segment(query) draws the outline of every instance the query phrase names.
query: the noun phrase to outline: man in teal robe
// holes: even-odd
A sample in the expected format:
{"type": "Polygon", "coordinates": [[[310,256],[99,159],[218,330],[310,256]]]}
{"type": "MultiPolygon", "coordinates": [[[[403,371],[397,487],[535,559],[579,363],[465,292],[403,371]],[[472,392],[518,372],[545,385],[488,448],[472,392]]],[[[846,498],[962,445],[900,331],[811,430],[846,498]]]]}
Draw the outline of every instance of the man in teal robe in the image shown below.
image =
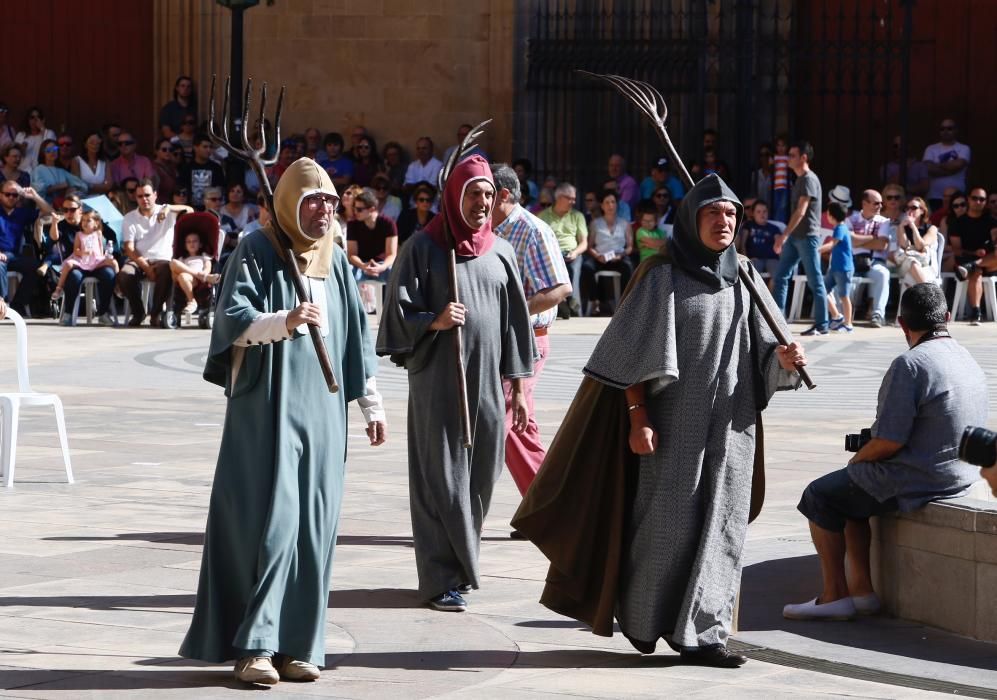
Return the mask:
{"type": "Polygon", "coordinates": [[[346,404],[356,398],[367,421],[372,446],[384,442],[385,419],[374,379],[376,364],[366,319],[345,254],[333,242],[331,232],[338,195],[326,171],[305,157],[289,166],[275,191],[274,208],[278,224],[291,240],[294,257],[310,293],[311,302],[297,299],[288,273],[287,260],[272,225],[244,237],[228,261],[217,308],[204,378],[225,387],[228,404],[209,510],[198,593],[192,624],[180,650],[182,656],[218,663],[235,658],[237,679],[269,685],[284,680],[316,680],[325,655],[324,632],[329,586],[343,484],[347,423],[346,404]],[[339,393],[328,392],[306,325],[318,325],[340,385],[339,393]]]}

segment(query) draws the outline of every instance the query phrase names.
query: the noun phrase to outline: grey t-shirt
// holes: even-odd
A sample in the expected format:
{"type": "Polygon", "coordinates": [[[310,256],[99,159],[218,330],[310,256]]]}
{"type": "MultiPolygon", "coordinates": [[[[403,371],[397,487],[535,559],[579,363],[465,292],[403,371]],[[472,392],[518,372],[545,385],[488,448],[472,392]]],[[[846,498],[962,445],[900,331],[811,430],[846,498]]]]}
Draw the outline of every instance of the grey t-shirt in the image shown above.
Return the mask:
{"type": "Polygon", "coordinates": [[[791,191],[790,204],[790,211],[795,211],[801,197],[805,196],[810,198],[806,213],[801,221],[791,233],[793,237],[821,236],[821,209],[822,191],[819,179],[813,171],[808,170],[803,176],[798,177],[791,191]]]}
{"type": "Polygon", "coordinates": [[[853,482],[881,502],[896,496],[901,511],[911,511],[937,498],[958,495],[979,478],[979,469],[958,459],[958,444],[967,425],[985,425],[989,416],[985,374],[968,351],[951,338],[941,338],[924,342],[902,354],[893,361],[880,387],[876,420],[871,429],[873,436],[904,444],[892,458],[878,463],[858,462],[848,465],[848,473],[853,482]]]}

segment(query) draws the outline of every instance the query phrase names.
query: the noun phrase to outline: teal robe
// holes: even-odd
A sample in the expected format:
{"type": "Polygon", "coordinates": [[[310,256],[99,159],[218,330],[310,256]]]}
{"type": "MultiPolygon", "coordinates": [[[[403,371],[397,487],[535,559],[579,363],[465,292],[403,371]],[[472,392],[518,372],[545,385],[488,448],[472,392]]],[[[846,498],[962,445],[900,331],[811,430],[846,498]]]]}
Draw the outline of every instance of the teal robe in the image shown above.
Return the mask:
{"type": "Polygon", "coordinates": [[[297,334],[288,340],[245,348],[238,376],[232,381],[233,344],[259,314],[293,308],[298,304],[286,267],[262,232],[246,235],[228,260],[219,297],[204,378],[225,387],[228,404],[210,503],[197,599],[191,626],[179,652],[182,656],[216,663],[239,657],[241,650],[269,650],[318,665],[324,664],[324,632],[330,577],[342,494],[346,445],[346,403],[365,394],[366,382],[377,366],[365,317],[345,254],[335,246],[330,275],[324,281],[328,312],[328,335],[324,338],[341,390],[334,395],[328,391],[309,336],[297,334]]]}

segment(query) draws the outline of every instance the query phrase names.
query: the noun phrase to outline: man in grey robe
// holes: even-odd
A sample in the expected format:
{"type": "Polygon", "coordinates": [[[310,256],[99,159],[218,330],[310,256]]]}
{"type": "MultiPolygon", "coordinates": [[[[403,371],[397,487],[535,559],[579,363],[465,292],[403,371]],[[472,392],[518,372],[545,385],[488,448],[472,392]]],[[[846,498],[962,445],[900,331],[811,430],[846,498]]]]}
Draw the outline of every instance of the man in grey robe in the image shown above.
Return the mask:
{"type": "Polygon", "coordinates": [[[641,653],[652,653],[661,637],[689,663],[726,667],[741,666],[747,659],[726,649],[738,589],[751,494],[757,416],[776,390],[798,387],[800,378],[792,371],[806,360],[799,345],[779,346],[738,276],[739,263],[751,274],[768,307],[776,317],[774,303],[749,263],[740,262],[731,244],[744,215],[740,201],[719,177],[711,174],[695,185],[683,200],[666,253],[668,261],[647,267],[621,304],[584,370],[589,377],[625,392],[630,423],[629,447],[640,456],[633,500],[625,527],[616,615],[622,631],[641,653]]]}
{"type": "Polygon", "coordinates": [[[535,348],[530,320],[512,245],[494,235],[489,221],[496,191],[489,166],[481,157],[474,154],[458,164],[444,186],[442,213],[423,231],[415,234],[402,248],[393,267],[377,342],[377,351],[407,369],[409,385],[408,440],[410,505],[420,593],[435,610],[460,611],[467,609],[463,595],[480,586],[478,560],[482,524],[490,504],[493,488],[503,469],[505,404],[502,379],[512,381],[513,429],[522,433],[528,421],[522,379],[532,375],[535,348]],[[463,350],[473,446],[464,448],[459,408],[454,335],[457,325],[463,328],[463,350]],[[448,264],[451,246],[456,251],[456,272],[461,303],[451,303],[448,264]]]}
{"type": "Polygon", "coordinates": [[[325,624],[329,587],[343,485],[348,401],[357,400],[364,414],[371,445],[380,445],[385,439],[385,419],[374,377],[377,362],[349,262],[330,236],[338,197],[326,170],[304,157],[289,166],[273,195],[276,220],[291,240],[294,260],[289,262],[272,224],[243,238],[228,260],[217,307],[204,378],[225,388],[228,404],[210,503],[198,592],[192,623],[180,650],[181,656],[217,663],[236,658],[235,677],[244,682],[269,685],[281,680],[314,681],[325,658],[325,624]],[[306,325],[318,325],[341,388],[337,394],[328,392],[306,325]],[[298,264],[312,301],[296,299],[287,265],[298,264]]]}

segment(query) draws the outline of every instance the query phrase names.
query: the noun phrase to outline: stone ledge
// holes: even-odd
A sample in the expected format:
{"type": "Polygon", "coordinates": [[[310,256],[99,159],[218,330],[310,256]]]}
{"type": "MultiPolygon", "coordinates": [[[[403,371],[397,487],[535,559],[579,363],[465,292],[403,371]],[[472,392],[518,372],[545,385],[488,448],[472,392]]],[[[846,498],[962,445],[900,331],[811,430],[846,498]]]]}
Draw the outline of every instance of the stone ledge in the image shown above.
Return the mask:
{"type": "Polygon", "coordinates": [[[874,584],[883,602],[884,612],[902,618],[920,622],[963,635],[987,641],[997,641],[997,545],[997,502],[993,501],[988,490],[979,484],[972,488],[969,496],[934,502],[917,511],[874,518],[871,558],[874,584]]]}

